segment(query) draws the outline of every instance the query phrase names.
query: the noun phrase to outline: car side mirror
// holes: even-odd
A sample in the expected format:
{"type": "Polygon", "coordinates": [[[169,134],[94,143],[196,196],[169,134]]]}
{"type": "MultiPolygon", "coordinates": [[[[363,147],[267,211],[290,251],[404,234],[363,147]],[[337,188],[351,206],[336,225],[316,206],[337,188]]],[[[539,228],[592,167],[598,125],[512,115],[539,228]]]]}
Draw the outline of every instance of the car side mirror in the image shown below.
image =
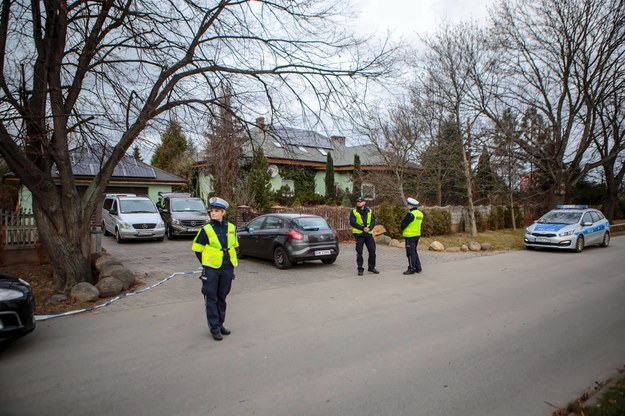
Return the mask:
{"type": "Polygon", "coordinates": [[[118,215],[118,211],[114,208],[111,208],[109,211],[110,214],[113,215],[118,215]]]}
{"type": "Polygon", "coordinates": [[[590,226],[594,223],[590,222],[582,222],[582,224],[580,225],[585,226],[590,226]]]}
{"type": "Polygon", "coordinates": [[[254,232],[254,228],[253,227],[251,228],[246,227],[245,229],[250,232],[254,232]]]}

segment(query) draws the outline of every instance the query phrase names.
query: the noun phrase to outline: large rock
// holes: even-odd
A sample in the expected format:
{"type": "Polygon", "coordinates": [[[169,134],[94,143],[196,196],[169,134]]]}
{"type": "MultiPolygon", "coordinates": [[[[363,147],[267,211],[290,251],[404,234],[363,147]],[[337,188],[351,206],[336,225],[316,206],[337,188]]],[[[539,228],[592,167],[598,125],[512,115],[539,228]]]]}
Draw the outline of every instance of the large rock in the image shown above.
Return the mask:
{"type": "Polygon", "coordinates": [[[122,265],[117,263],[105,263],[102,267],[102,268],[100,272],[100,278],[102,278],[112,276],[115,271],[119,270],[123,270],[126,268],[122,265]]]}
{"type": "Polygon", "coordinates": [[[107,297],[114,296],[120,293],[123,289],[123,283],[119,279],[112,277],[106,277],[99,280],[96,286],[100,293],[100,297],[107,297]]]}
{"type": "Polygon", "coordinates": [[[481,244],[477,242],[473,241],[471,241],[468,246],[469,250],[474,252],[481,251],[481,244]]]}
{"type": "Polygon", "coordinates": [[[405,241],[401,241],[394,239],[392,239],[389,244],[389,247],[404,248],[405,248],[405,241]]]}
{"type": "Polygon", "coordinates": [[[389,245],[392,239],[388,236],[384,235],[381,235],[375,239],[376,243],[382,245],[389,245]]]}
{"type": "Polygon", "coordinates": [[[486,251],[492,250],[491,249],[492,247],[490,243],[482,243],[481,246],[481,250],[486,251]]]}
{"type": "Polygon", "coordinates": [[[428,249],[432,251],[435,251],[440,252],[445,251],[445,248],[443,244],[438,241],[433,241],[430,245],[428,249]]]}
{"type": "Polygon", "coordinates": [[[469,250],[468,246],[465,244],[464,243],[461,247],[461,251],[464,252],[468,252],[469,250]]]}
{"type": "Polygon", "coordinates": [[[95,269],[100,273],[102,273],[102,270],[107,266],[115,264],[117,265],[121,265],[122,264],[110,255],[108,254],[103,254],[105,255],[100,256],[95,260],[94,265],[95,269]]]}
{"type": "Polygon", "coordinates": [[[372,233],[374,237],[377,237],[386,233],[386,230],[384,226],[382,225],[377,225],[373,227],[372,233]]]}
{"type": "Polygon", "coordinates": [[[126,290],[132,286],[135,282],[135,276],[133,272],[126,268],[117,268],[112,271],[111,276],[121,281],[123,285],[123,290],[126,290]]]}
{"type": "Polygon", "coordinates": [[[71,288],[70,295],[71,298],[82,302],[93,302],[97,300],[100,296],[100,292],[96,287],[91,284],[87,282],[81,282],[71,288]]]}

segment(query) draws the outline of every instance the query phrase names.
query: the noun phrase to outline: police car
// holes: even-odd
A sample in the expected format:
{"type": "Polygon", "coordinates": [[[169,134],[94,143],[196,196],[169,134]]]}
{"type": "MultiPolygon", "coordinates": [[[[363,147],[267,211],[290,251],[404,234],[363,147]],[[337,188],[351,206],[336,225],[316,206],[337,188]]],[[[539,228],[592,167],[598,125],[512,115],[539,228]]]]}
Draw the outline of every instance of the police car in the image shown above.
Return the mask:
{"type": "Polygon", "coordinates": [[[559,205],[552,210],[545,214],[525,230],[524,241],[526,249],[543,248],[552,248],[573,250],[578,253],[582,251],[585,246],[596,244],[606,248],[610,241],[610,226],[608,221],[600,211],[590,208],[586,205],[559,205]]]}

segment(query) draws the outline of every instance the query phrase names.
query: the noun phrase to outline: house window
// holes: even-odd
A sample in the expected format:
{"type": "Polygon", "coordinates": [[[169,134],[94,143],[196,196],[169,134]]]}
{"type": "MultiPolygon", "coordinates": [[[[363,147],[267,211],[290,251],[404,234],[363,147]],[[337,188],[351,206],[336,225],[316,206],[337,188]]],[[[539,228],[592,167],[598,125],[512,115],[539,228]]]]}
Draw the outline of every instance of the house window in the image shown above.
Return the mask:
{"type": "Polygon", "coordinates": [[[325,149],[317,148],[317,149],[322,155],[327,156],[328,153],[327,152],[325,149]]]}
{"type": "Polygon", "coordinates": [[[294,180],[284,180],[283,178],[281,186],[281,190],[282,196],[289,197],[293,196],[294,194],[294,180]]]}
{"type": "Polygon", "coordinates": [[[361,196],[363,197],[367,200],[371,200],[375,199],[375,187],[373,184],[369,183],[362,183],[361,190],[361,196]]]}
{"type": "Polygon", "coordinates": [[[275,146],[279,148],[283,148],[282,144],[280,142],[276,141],[273,142],[275,146]]]}
{"type": "Polygon", "coordinates": [[[297,146],[299,150],[303,152],[303,153],[307,153],[307,150],[302,146],[297,146]]]}

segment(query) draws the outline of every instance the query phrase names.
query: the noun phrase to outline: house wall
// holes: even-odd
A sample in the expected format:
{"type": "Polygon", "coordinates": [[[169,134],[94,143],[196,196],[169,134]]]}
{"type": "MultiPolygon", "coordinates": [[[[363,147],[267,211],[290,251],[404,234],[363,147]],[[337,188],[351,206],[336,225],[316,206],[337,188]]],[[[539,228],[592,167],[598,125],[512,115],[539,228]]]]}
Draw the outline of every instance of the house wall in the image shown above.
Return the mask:
{"type": "MultiPolygon", "coordinates": [[[[346,188],[351,192],[353,188],[351,177],[351,172],[334,172],[335,185],[342,190],[346,188]]],[[[315,179],[315,193],[321,195],[325,195],[325,170],[321,170],[316,172],[315,179]]]]}

